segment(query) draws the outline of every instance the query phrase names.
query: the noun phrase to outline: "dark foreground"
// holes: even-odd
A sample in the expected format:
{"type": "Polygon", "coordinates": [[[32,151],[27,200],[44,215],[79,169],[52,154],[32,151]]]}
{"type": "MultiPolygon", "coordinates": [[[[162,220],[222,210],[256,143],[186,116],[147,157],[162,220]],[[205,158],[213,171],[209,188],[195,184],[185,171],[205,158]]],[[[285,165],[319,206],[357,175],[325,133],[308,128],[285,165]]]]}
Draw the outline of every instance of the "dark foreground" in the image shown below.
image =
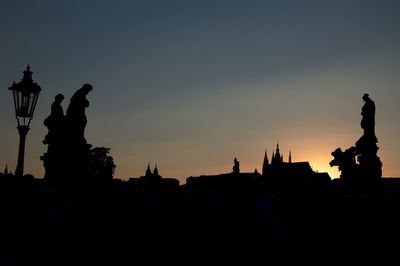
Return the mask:
{"type": "Polygon", "coordinates": [[[396,179],[385,179],[375,185],[361,186],[351,186],[334,181],[318,184],[289,185],[282,187],[269,187],[265,184],[233,184],[223,187],[201,187],[142,185],[114,180],[106,184],[83,188],[78,184],[67,192],[59,193],[49,189],[42,180],[29,178],[18,179],[4,176],[0,181],[0,265],[94,265],[98,264],[119,265],[152,264],[156,262],[186,264],[222,262],[227,263],[265,264],[279,260],[327,262],[366,261],[377,258],[380,262],[398,259],[400,232],[400,182],[396,179]]]}

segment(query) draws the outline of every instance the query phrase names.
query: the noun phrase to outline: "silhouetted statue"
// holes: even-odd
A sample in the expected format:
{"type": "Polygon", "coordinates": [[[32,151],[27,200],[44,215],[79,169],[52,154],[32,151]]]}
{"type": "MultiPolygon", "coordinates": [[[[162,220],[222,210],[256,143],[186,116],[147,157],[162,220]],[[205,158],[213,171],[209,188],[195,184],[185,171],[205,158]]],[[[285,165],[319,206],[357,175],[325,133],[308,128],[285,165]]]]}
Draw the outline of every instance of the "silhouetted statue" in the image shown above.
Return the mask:
{"type": "Polygon", "coordinates": [[[65,153],[66,139],[65,141],[66,129],[66,121],[64,113],[63,108],[61,104],[64,98],[63,94],[57,94],[54,101],[51,106],[51,112],[49,116],[44,120],[44,125],[48,128],[48,132],[43,141],[43,143],[48,145],[47,152],[40,158],[43,160],[44,166],[46,170],[44,178],[51,186],[55,185],[56,181],[54,177],[59,174],[57,173],[63,171],[63,164],[65,153]]]}
{"type": "Polygon", "coordinates": [[[50,116],[45,119],[44,124],[48,127],[49,131],[43,142],[48,145],[47,152],[40,158],[43,160],[45,169],[45,179],[52,188],[60,190],[69,190],[69,194],[76,187],[76,183],[79,179],[80,185],[88,181],[84,179],[89,178],[91,173],[88,167],[89,159],[89,153],[91,146],[86,140],[84,136],[85,126],[86,128],[87,120],[85,113],[85,108],[89,107],[89,102],[86,98],[87,94],[94,88],[90,84],[85,84],[72,95],[65,117],[61,103],[64,97],[61,93],[57,95],[53,104],[52,104],[50,116]]]}
{"type": "Polygon", "coordinates": [[[81,88],[77,90],[71,98],[66,114],[67,115],[69,130],[72,135],[72,137],[77,139],[86,141],[84,138],[84,131],[87,123],[87,119],[85,113],[85,108],[89,107],[89,102],[86,98],[87,94],[94,88],[89,84],[84,84],[81,88]]]}
{"type": "Polygon", "coordinates": [[[48,133],[45,137],[44,144],[52,144],[57,141],[58,141],[57,138],[60,138],[62,134],[64,129],[63,128],[65,122],[65,118],[63,109],[61,105],[61,101],[62,102],[64,98],[63,94],[57,94],[54,101],[51,106],[51,114],[44,120],[44,124],[48,129],[48,133]]]}
{"type": "Polygon", "coordinates": [[[361,127],[364,131],[364,133],[356,143],[356,151],[357,159],[360,165],[360,174],[364,177],[369,180],[374,180],[378,179],[382,177],[382,163],[377,155],[378,147],[376,143],[378,142],[375,133],[375,103],[370,99],[368,94],[364,94],[363,98],[364,102],[365,102],[361,112],[362,118],[361,123],[361,127]]]}
{"type": "Polygon", "coordinates": [[[343,153],[340,148],[331,153],[334,158],[330,163],[331,166],[339,166],[339,170],[341,171],[341,178],[348,180],[373,181],[382,177],[382,169],[381,171],[382,164],[377,154],[378,148],[377,144],[378,141],[375,135],[375,103],[370,99],[368,94],[363,95],[364,104],[362,108],[361,115],[362,115],[361,126],[364,132],[363,134],[357,142],[355,146],[348,149],[343,153]],[[357,157],[358,165],[354,158],[357,157]]]}
{"type": "Polygon", "coordinates": [[[356,158],[355,152],[356,148],[354,146],[348,149],[347,148],[344,152],[339,148],[338,148],[330,154],[335,158],[330,162],[330,166],[338,166],[339,171],[341,171],[341,175],[340,178],[346,180],[350,180],[353,178],[357,177],[358,172],[358,166],[356,163],[355,156],[356,158]]]}
{"type": "Polygon", "coordinates": [[[239,174],[240,170],[239,164],[240,165],[238,160],[236,159],[238,158],[234,158],[234,162],[233,171],[234,174],[239,174]]]}
{"type": "Polygon", "coordinates": [[[365,103],[362,109],[361,116],[362,114],[361,126],[364,130],[373,134],[374,134],[375,120],[375,106],[374,102],[370,99],[368,94],[364,94],[363,99],[365,103]]]}

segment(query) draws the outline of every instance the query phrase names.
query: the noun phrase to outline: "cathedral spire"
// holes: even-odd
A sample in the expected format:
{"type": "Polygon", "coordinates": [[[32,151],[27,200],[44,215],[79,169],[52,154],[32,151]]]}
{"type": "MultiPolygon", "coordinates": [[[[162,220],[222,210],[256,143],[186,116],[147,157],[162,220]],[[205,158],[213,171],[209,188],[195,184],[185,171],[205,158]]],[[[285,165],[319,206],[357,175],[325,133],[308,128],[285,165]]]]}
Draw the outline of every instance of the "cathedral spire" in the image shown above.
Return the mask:
{"type": "Polygon", "coordinates": [[[277,161],[282,161],[282,157],[280,153],[279,144],[277,140],[277,145],[276,149],[275,156],[277,159],[277,161]]]}
{"type": "Polygon", "coordinates": [[[158,173],[157,162],[155,162],[155,166],[153,172],[154,175],[156,176],[160,175],[158,173]]]}
{"type": "Polygon", "coordinates": [[[283,161],[283,157],[280,153],[279,144],[278,140],[277,143],[275,153],[273,153],[271,161],[271,165],[276,165],[274,166],[281,164],[283,161]]]}
{"type": "Polygon", "coordinates": [[[275,156],[276,157],[280,159],[281,157],[280,153],[279,144],[277,140],[277,145],[276,149],[275,156]]]}
{"type": "Polygon", "coordinates": [[[148,177],[152,175],[152,173],[150,167],[150,162],[148,162],[147,170],[146,171],[145,176],[148,177]]]}
{"type": "Polygon", "coordinates": [[[267,150],[265,150],[264,158],[263,162],[262,171],[262,175],[265,176],[266,174],[266,170],[268,167],[269,162],[268,159],[267,154],[267,150]]]}

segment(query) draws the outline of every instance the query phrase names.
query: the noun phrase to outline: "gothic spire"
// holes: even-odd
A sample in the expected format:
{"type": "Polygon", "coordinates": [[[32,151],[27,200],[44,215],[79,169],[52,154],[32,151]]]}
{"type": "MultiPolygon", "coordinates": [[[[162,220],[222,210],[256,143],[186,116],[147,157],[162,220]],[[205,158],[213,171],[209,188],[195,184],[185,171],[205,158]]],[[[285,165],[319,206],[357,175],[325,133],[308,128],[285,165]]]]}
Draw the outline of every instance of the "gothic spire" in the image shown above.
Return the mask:
{"type": "Polygon", "coordinates": [[[277,159],[277,161],[282,161],[282,157],[280,153],[279,144],[277,140],[277,146],[275,154],[275,156],[277,159]]]}
{"type": "Polygon", "coordinates": [[[147,170],[146,171],[145,176],[147,177],[152,175],[152,173],[150,167],[150,162],[148,162],[147,170]]]}
{"type": "Polygon", "coordinates": [[[268,164],[269,162],[267,154],[267,150],[265,150],[264,159],[264,163],[268,164]]]}
{"type": "Polygon", "coordinates": [[[266,175],[266,170],[268,166],[269,163],[267,155],[267,150],[265,150],[265,153],[263,162],[262,171],[262,175],[266,175]]]}
{"type": "Polygon", "coordinates": [[[159,175],[157,166],[157,162],[155,162],[155,166],[153,172],[154,175],[157,176],[159,175]]]}

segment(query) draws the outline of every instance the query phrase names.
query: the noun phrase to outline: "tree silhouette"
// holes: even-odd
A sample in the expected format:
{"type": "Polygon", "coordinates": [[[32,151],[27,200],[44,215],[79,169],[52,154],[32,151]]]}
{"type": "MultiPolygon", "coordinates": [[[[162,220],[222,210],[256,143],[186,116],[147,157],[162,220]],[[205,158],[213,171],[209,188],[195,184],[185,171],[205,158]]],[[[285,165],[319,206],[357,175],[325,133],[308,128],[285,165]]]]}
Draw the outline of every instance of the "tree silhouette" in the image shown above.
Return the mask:
{"type": "Polygon", "coordinates": [[[114,171],[116,166],[115,166],[113,158],[110,154],[110,148],[102,147],[96,147],[91,149],[90,149],[89,153],[88,164],[88,168],[89,172],[93,177],[97,177],[101,178],[105,180],[109,180],[113,178],[114,171]]]}

